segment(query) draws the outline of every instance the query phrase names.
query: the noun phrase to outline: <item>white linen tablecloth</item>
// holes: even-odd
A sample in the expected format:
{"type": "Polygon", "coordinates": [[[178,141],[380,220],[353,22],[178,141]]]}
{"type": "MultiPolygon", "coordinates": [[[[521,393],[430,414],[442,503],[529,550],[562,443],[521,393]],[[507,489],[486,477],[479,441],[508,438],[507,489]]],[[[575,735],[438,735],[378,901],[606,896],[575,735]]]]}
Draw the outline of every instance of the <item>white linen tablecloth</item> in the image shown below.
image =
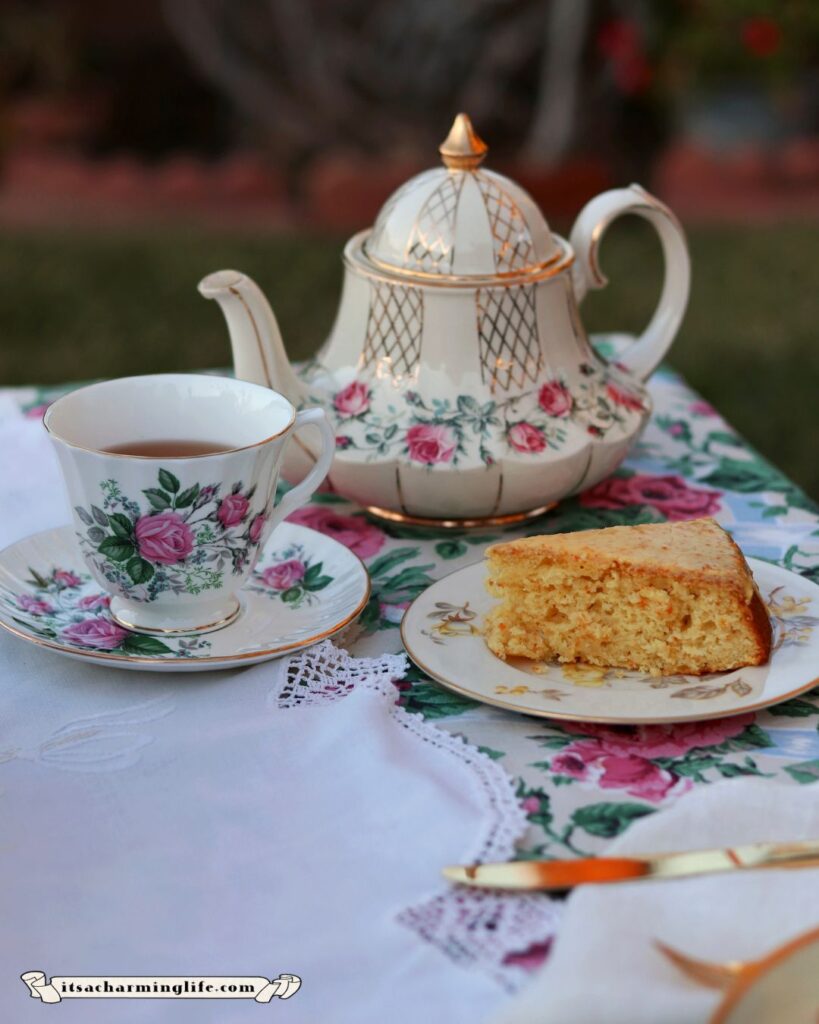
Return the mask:
{"type": "MultiPolygon", "coordinates": [[[[52,1014],[67,1022],[194,1021],[198,1024],[252,1021],[274,1012],[288,1022],[475,1022],[505,997],[492,975],[457,965],[423,937],[423,924],[440,906],[454,914],[439,868],[486,853],[508,858],[526,822],[504,769],[459,739],[398,708],[391,680],[405,673],[405,656],[352,659],[327,643],[301,655],[240,670],[184,675],[123,671],[66,659],[1,632],[0,651],[0,1021],[21,1024],[52,1014]],[[265,1010],[248,1001],[65,999],[60,1009],[44,1010],[19,978],[30,970],[52,975],[300,975],[303,986],[288,1000],[265,1010]]],[[[68,520],[69,511],[50,444],[40,424],[5,405],[0,408],[0,546],[68,520]]]]}

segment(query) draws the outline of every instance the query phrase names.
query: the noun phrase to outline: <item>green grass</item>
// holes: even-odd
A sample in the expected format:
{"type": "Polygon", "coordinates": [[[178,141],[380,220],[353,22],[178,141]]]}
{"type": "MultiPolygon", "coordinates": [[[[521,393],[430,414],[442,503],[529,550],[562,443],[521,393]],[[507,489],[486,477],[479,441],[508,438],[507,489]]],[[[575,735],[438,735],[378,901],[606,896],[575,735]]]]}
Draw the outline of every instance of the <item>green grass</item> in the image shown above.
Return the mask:
{"type": "MultiPolygon", "coordinates": [[[[340,237],[218,235],[201,232],[157,229],[140,233],[6,233],[0,240],[0,384],[42,383],[224,365],[230,361],[227,334],[218,307],[201,299],[194,286],[205,273],[228,266],[246,271],[260,283],[274,305],[291,355],[304,358],[322,342],[331,324],[341,285],[340,237]]],[[[693,269],[692,300],[669,360],[745,437],[812,495],[819,498],[819,459],[817,453],[819,390],[819,347],[816,339],[814,261],[817,233],[814,226],[794,224],[771,227],[702,227],[689,231],[693,269]]],[[[647,226],[629,219],[613,228],[603,247],[601,262],[611,278],[610,287],[587,297],[581,312],[589,330],[639,330],[647,319],[659,290],[661,267],[660,249],[647,226]]]]}

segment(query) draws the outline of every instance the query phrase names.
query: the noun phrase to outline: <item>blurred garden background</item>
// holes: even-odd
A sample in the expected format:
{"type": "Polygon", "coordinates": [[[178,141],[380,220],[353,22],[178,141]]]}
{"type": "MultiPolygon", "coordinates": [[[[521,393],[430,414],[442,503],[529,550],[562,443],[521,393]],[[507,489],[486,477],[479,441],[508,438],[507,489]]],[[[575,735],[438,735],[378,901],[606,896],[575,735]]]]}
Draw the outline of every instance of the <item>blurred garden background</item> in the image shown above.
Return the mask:
{"type": "MultiPolygon", "coordinates": [[[[754,446],[819,499],[819,355],[815,274],[819,215],[819,6],[811,0],[401,0],[181,0],[125,5],[93,0],[5,0],[0,15],[0,385],[51,384],[95,377],[227,365],[226,328],[217,310],[195,293],[198,280],[211,270],[235,266],[257,279],[274,306],[292,357],[312,353],[329,331],[341,284],[341,247],[350,233],[369,225],[386,197],[409,176],[438,162],[437,147],[458,110],[467,111],[490,146],[489,165],[519,180],[537,198],[553,228],[565,234],[584,202],[605,188],[638,180],[674,208],[688,231],[693,263],[692,303],[669,360],[754,446]]],[[[583,320],[592,331],[641,329],[656,299],[662,274],[659,246],[646,225],[625,217],[607,236],[601,260],[612,284],[584,301],[583,320]]]]}

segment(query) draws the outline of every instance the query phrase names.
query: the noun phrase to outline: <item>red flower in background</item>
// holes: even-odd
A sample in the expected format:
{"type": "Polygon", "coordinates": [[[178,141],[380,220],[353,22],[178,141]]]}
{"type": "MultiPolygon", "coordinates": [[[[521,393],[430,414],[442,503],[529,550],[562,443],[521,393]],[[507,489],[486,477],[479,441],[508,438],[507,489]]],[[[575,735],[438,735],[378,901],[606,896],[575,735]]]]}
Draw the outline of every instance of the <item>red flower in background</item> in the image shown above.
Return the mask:
{"type": "Polygon", "coordinates": [[[763,16],[757,16],[745,20],[742,25],[741,32],[742,42],[746,50],[754,56],[763,58],[771,56],[779,49],[782,39],[782,33],[780,27],[773,19],[763,16]]]}
{"type": "Polygon", "coordinates": [[[612,75],[617,88],[626,95],[637,95],[646,91],[652,82],[653,72],[645,53],[641,28],[637,22],[628,19],[616,18],[606,22],[601,26],[597,38],[598,51],[608,59],[612,75]]]}

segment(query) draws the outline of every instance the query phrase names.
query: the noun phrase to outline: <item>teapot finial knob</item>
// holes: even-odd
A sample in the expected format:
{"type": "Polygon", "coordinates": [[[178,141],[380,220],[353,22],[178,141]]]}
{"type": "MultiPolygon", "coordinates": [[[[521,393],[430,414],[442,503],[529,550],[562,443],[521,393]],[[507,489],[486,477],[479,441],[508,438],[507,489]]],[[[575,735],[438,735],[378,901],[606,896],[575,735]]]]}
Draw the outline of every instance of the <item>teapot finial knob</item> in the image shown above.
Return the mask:
{"type": "Polygon", "coordinates": [[[468,115],[460,112],[456,117],[446,139],[438,148],[446,167],[452,170],[471,170],[477,168],[484,158],[488,150],[488,146],[477,134],[468,115]]]}

